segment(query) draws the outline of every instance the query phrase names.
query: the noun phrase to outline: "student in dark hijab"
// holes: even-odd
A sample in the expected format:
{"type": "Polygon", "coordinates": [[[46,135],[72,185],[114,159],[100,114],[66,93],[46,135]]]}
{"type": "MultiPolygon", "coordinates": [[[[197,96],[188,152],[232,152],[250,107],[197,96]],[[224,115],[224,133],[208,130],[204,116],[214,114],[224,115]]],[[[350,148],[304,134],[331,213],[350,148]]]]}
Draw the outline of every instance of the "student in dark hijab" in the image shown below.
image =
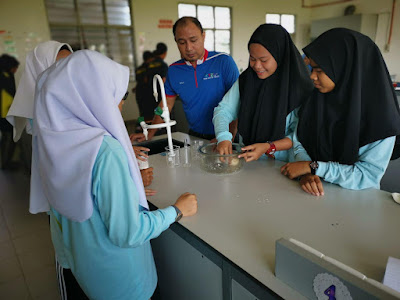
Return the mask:
{"type": "MultiPolygon", "coordinates": [[[[166,81],[166,77],[168,72],[168,64],[164,62],[167,55],[167,53],[168,49],[166,44],[161,42],[160,42],[156,45],[156,49],[152,52],[155,58],[149,65],[149,69],[151,78],[152,80],[153,76],[157,74],[161,76],[164,82],[166,81]]],[[[161,94],[159,91],[159,95],[161,94]]],[[[159,98],[160,102],[161,98],[159,98]]]]}
{"type": "Polygon", "coordinates": [[[145,120],[151,120],[153,116],[154,112],[154,108],[157,104],[154,99],[152,87],[152,79],[148,73],[149,64],[154,60],[154,56],[151,51],[144,51],[143,56],[143,62],[136,70],[136,80],[137,82],[136,87],[132,90],[136,95],[136,100],[138,105],[139,111],[140,116],[144,116],[145,120]],[[149,104],[154,102],[156,104],[150,104],[150,109],[148,108],[149,104]]]}
{"type": "Polygon", "coordinates": [[[16,89],[14,75],[18,69],[19,63],[15,58],[7,54],[3,54],[0,58],[0,133],[0,168],[7,168],[10,166],[14,153],[15,148],[15,144],[12,139],[13,129],[12,125],[6,120],[6,116],[15,96],[16,89]]]}
{"type": "Polygon", "coordinates": [[[293,43],[289,34],[282,26],[273,24],[263,24],[257,28],[251,37],[248,44],[249,54],[249,66],[240,76],[238,80],[228,92],[215,110],[213,121],[218,142],[218,149],[221,154],[229,154],[232,150],[232,136],[229,132],[229,123],[238,117],[238,132],[246,146],[242,149],[248,151],[241,156],[247,161],[258,160],[265,152],[271,156],[275,153],[277,159],[288,160],[286,151],[278,152],[282,150],[288,150],[293,144],[287,136],[294,130],[290,126],[296,118],[295,111],[310,95],[313,87],[307,69],[299,52],[293,43]]]}
{"type": "Polygon", "coordinates": [[[5,119],[9,108],[10,108],[13,98],[15,95],[16,89],[14,76],[19,66],[19,62],[13,57],[4,53],[0,58],[0,105],[0,111],[1,117],[4,121],[5,126],[13,128],[5,119]]]}
{"type": "Polygon", "coordinates": [[[5,54],[3,54],[0,58],[0,70],[11,74],[15,74],[20,64],[18,60],[12,56],[5,54]]]}
{"type": "Polygon", "coordinates": [[[308,46],[303,49],[310,61],[313,70],[311,75],[315,88],[311,98],[302,107],[299,112],[299,124],[293,141],[296,160],[300,162],[289,163],[282,167],[282,173],[292,178],[302,175],[301,183],[303,190],[314,195],[323,195],[323,188],[320,178],[348,189],[379,188],[381,179],[385,172],[392,154],[396,138],[400,133],[400,112],[386,65],[378,48],[372,40],[363,34],[343,28],[335,28],[324,33],[308,46]]]}
{"type": "Polygon", "coordinates": [[[166,60],[165,59],[167,55],[168,48],[166,44],[162,42],[159,42],[156,46],[156,48],[153,53],[155,53],[153,54],[162,60],[166,60]]]}
{"type": "Polygon", "coordinates": [[[150,81],[151,88],[151,92],[152,98],[147,105],[149,114],[145,115],[145,120],[151,122],[154,117],[154,111],[160,103],[162,101],[161,96],[161,91],[159,86],[157,84],[158,94],[158,100],[156,103],[153,93],[153,86],[152,82],[155,75],[160,75],[164,83],[165,83],[168,71],[168,64],[164,61],[167,55],[167,45],[161,42],[156,45],[156,49],[153,52],[154,60],[149,63],[147,71],[148,76],[150,81]]]}

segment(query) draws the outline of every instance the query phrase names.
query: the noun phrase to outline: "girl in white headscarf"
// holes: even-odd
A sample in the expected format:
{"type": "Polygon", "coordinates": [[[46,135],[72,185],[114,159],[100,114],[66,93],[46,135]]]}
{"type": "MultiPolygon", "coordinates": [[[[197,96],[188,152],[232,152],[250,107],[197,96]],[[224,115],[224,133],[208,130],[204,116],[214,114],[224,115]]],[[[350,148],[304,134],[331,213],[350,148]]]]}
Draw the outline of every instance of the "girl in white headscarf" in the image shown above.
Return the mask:
{"type": "Polygon", "coordinates": [[[13,128],[13,136],[14,142],[19,142],[20,154],[21,160],[26,169],[30,170],[31,164],[31,155],[32,151],[31,140],[31,136],[32,132],[31,127],[31,122],[33,114],[33,106],[36,80],[39,75],[57,60],[67,56],[72,53],[72,48],[67,44],[54,41],[47,41],[37,45],[34,50],[33,50],[27,54],[25,68],[18,85],[14,99],[6,118],[13,128]],[[24,133],[25,127],[28,134],[24,133]]]}
{"type": "Polygon", "coordinates": [[[118,107],[122,105],[129,78],[129,69],[116,63],[97,52],[82,50],[55,64],[44,73],[38,81],[33,122],[33,157],[31,191],[31,200],[36,208],[33,212],[50,211],[52,238],[57,255],[63,268],[70,268],[78,282],[88,297],[92,299],[149,299],[155,290],[157,278],[149,240],[156,237],[179,217],[193,215],[197,210],[196,196],[186,193],[177,200],[174,206],[152,212],[148,211],[142,180],[128,135],[118,107]]]}
{"type": "Polygon", "coordinates": [[[27,54],[25,69],[20,81],[11,107],[7,115],[7,119],[14,127],[14,141],[17,142],[19,140],[24,129],[26,126],[28,134],[32,133],[30,121],[33,116],[33,107],[36,81],[37,77],[57,60],[67,56],[73,52],[72,48],[67,44],[54,41],[48,41],[39,44],[35,49],[27,54]]]}
{"type": "MultiPolygon", "coordinates": [[[[70,45],[65,43],[61,43],[56,41],[47,41],[37,45],[34,50],[28,53],[26,59],[26,64],[25,69],[20,81],[13,101],[7,116],[7,121],[13,125],[14,129],[14,143],[21,139],[23,131],[26,126],[26,132],[31,135],[32,133],[32,128],[31,124],[33,116],[33,107],[36,81],[39,75],[57,61],[70,55],[73,51],[70,45]]],[[[31,138],[22,139],[22,150],[25,163],[29,169],[31,165],[31,138]]],[[[141,170],[143,180],[146,186],[151,184],[153,177],[153,168],[141,170]]],[[[140,151],[149,151],[149,149],[142,147],[134,147],[135,154],[139,159],[143,160],[142,156],[147,157],[140,151]]],[[[156,192],[152,190],[147,190],[150,195],[156,192]]]]}
{"type": "MultiPolygon", "coordinates": [[[[21,78],[11,107],[7,115],[7,121],[13,125],[13,134],[14,142],[20,141],[21,157],[29,170],[31,166],[32,140],[30,136],[32,133],[32,124],[36,81],[40,74],[57,61],[70,55],[73,51],[70,45],[54,41],[47,41],[37,45],[32,51],[27,54],[25,68],[21,78]],[[28,135],[23,133],[25,128],[28,135]]],[[[59,287],[60,295],[63,300],[72,295],[81,298],[86,297],[73,277],[69,269],[63,269],[59,264],[56,257],[56,268],[59,287]],[[68,289],[67,291],[64,285],[66,282],[68,289]]]]}

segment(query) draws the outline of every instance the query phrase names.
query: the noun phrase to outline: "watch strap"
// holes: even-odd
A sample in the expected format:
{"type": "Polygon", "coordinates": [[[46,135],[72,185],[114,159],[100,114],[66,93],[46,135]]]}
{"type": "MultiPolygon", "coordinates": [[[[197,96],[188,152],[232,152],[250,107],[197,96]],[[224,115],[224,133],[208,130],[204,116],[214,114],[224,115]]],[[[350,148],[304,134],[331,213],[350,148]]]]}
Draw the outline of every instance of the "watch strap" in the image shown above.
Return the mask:
{"type": "Polygon", "coordinates": [[[270,144],[270,148],[267,150],[265,154],[270,157],[273,158],[275,158],[274,153],[275,155],[276,149],[276,147],[274,143],[270,141],[266,142],[270,144]]]}
{"type": "Polygon", "coordinates": [[[178,209],[176,205],[172,205],[172,208],[173,206],[175,210],[177,214],[177,215],[175,219],[175,222],[178,222],[183,216],[182,212],[178,209]]]}
{"type": "Polygon", "coordinates": [[[319,165],[317,161],[313,161],[311,162],[310,163],[311,174],[313,175],[316,175],[316,170],[318,169],[319,165]]]}

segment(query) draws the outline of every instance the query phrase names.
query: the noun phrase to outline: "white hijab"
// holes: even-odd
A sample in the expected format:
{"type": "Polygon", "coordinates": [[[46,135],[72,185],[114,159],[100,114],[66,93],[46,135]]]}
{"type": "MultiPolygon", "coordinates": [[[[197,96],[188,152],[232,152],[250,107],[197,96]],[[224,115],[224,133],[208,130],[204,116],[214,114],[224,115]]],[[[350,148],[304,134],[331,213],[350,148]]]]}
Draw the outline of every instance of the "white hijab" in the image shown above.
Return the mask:
{"type": "Polygon", "coordinates": [[[33,149],[30,209],[31,213],[48,211],[51,206],[70,220],[81,222],[87,220],[92,215],[93,207],[91,188],[92,188],[92,170],[100,147],[103,141],[104,135],[109,135],[118,140],[124,149],[128,159],[131,176],[138,192],[139,204],[144,207],[148,208],[141,176],[131,143],[118,106],[127,90],[129,78],[129,68],[117,63],[97,52],[88,50],[81,50],[54,64],[39,77],[36,90],[33,124],[33,149]]]}
{"type": "Polygon", "coordinates": [[[73,52],[72,48],[67,44],[54,41],[49,41],[38,44],[35,49],[27,54],[25,69],[19,83],[16,93],[9,111],[6,118],[14,127],[14,141],[17,142],[20,138],[23,131],[26,125],[28,134],[32,134],[31,124],[27,120],[33,118],[33,107],[36,81],[38,76],[55,62],[58,53],[63,46],[67,46],[70,51],[73,52]]]}

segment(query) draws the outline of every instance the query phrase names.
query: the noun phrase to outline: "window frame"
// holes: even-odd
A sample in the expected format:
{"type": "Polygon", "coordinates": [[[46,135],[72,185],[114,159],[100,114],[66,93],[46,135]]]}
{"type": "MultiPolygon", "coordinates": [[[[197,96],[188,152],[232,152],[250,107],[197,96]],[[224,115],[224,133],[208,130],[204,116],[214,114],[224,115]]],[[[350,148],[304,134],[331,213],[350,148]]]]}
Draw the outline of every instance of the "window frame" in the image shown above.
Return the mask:
{"type": "MultiPolygon", "coordinates": [[[[63,22],[51,22],[48,16],[47,17],[50,31],[51,34],[51,28],[63,28],[67,29],[72,28],[76,29],[76,32],[78,37],[80,49],[89,49],[88,46],[90,45],[85,45],[84,38],[85,30],[102,29],[104,30],[105,37],[106,53],[108,57],[112,58],[111,47],[110,48],[111,40],[110,31],[115,30],[124,30],[129,31],[131,40],[131,53],[129,54],[133,56],[132,65],[127,65],[130,69],[130,82],[135,80],[134,76],[137,64],[137,58],[135,54],[135,39],[133,23],[132,8],[131,0],[127,0],[127,2],[129,9],[130,20],[131,24],[129,25],[119,25],[109,24],[108,20],[106,0],[100,0],[103,16],[103,24],[85,24],[81,22],[80,12],[79,3],[78,5],[79,0],[72,0],[76,17],[75,19],[75,23],[63,22]]],[[[48,1],[44,0],[44,4],[47,16],[48,14],[47,2],[48,1]]]]}
{"type": "MultiPolygon", "coordinates": [[[[296,15],[292,13],[280,13],[270,12],[265,14],[265,23],[268,24],[277,24],[275,23],[267,23],[267,15],[279,15],[279,25],[283,26],[281,23],[282,15],[290,15],[294,17],[294,32],[292,33],[288,33],[291,35],[292,39],[296,36],[297,30],[297,15],[296,15]]],[[[288,31],[285,27],[284,28],[288,31]]]]}
{"type": "Polygon", "coordinates": [[[232,55],[232,26],[232,7],[226,6],[216,5],[202,4],[179,2],[178,5],[178,17],[179,15],[179,6],[180,4],[189,5],[194,5],[195,7],[196,18],[198,18],[198,6],[204,6],[211,7],[213,8],[214,26],[213,28],[208,27],[204,27],[202,23],[202,25],[204,32],[208,30],[212,30],[213,32],[213,42],[214,50],[209,50],[212,51],[217,51],[216,48],[216,36],[215,32],[219,30],[229,30],[230,35],[229,40],[229,55],[232,55]],[[229,29],[217,29],[215,26],[215,8],[218,8],[227,8],[229,9],[230,19],[231,20],[230,27],[229,29]]]}

